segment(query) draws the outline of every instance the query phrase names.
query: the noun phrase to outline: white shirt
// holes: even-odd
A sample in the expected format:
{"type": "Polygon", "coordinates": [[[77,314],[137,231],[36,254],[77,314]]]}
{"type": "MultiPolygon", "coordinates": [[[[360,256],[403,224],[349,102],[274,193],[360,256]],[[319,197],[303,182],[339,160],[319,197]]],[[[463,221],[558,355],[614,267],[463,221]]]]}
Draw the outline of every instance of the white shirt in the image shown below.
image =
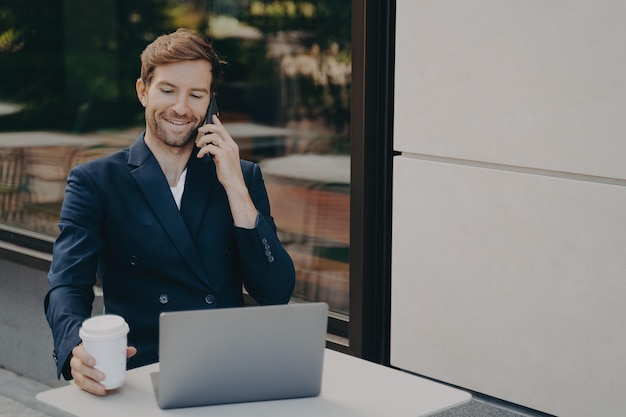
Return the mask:
{"type": "Polygon", "coordinates": [[[176,186],[172,187],[170,187],[170,189],[174,198],[178,208],[180,211],[182,197],[184,189],[186,178],[186,174],[187,170],[185,167],[185,169],[181,174],[178,182],[176,186]]]}

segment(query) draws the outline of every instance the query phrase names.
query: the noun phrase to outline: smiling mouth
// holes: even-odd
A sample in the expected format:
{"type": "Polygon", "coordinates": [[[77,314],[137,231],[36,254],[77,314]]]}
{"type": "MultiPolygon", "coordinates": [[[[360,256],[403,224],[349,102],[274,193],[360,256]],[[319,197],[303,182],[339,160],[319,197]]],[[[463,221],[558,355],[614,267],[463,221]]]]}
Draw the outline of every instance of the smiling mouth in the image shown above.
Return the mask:
{"type": "Polygon", "coordinates": [[[189,120],[174,120],[165,118],[164,120],[168,123],[177,126],[184,126],[189,124],[193,122],[189,120]]]}

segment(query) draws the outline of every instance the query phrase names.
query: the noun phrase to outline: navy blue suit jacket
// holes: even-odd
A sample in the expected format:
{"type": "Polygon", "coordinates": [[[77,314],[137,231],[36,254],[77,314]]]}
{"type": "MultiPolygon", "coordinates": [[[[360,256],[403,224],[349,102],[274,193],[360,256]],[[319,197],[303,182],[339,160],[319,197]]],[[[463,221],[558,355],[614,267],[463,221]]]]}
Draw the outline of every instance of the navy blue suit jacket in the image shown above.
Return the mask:
{"type": "Polygon", "coordinates": [[[102,287],[106,313],[123,316],[130,326],[129,345],[137,347],[138,353],[128,361],[130,368],[158,361],[158,317],[161,312],[170,311],[243,306],[242,286],[260,304],[288,303],[294,287],[295,277],[293,262],[278,240],[260,168],[252,162],[242,161],[241,166],[250,195],[259,213],[256,229],[242,229],[234,226],[225,190],[217,180],[216,167],[211,158],[197,159],[195,150],[188,164],[185,188],[179,212],[161,168],[141,135],[129,148],[74,168],[69,175],[59,223],[60,233],[54,245],[52,264],[48,276],[50,288],[44,302],[47,319],[52,330],[58,373],[69,379],[69,360],[72,348],[81,342],[78,333],[82,321],[90,316],[94,297],[93,287],[97,279],[102,287]]]}

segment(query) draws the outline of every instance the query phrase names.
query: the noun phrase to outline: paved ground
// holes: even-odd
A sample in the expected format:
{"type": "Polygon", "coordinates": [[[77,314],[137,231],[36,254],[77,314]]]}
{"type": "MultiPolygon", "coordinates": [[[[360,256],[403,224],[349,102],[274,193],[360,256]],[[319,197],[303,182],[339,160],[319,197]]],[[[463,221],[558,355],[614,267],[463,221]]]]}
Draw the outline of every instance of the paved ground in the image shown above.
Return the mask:
{"type": "Polygon", "coordinates": [[[18,375],[0,367],[0,417],[63,417],[68,416],[38,402],[35,397],[37,393],[47,390],[52,388],[52,387],[18,375]]]}

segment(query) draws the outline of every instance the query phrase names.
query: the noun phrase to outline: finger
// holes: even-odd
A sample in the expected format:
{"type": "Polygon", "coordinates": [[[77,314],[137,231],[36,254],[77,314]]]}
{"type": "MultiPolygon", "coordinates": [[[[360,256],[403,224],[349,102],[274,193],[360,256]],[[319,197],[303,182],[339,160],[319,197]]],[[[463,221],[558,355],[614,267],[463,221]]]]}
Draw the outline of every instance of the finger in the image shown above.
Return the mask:
{"type": "Polygon", "coordinates": [[[210,132],[211,128],[214,125],[210,124],[204,124],[198,128],[198,132],[202,134],[207,134],[210,132]]]}
{"type": "Polygon", "coordinates": [[[78,345],[72,350],[72,356],[73,358],[77,358],[80,362],[87,365],[91,367],[95,366],[95,359],[86,351],[82,343],[78,345]]]}
{"type": "Polygon", "coordinates": [[[228,134],[224,126],[216,115],[213,115],[212,123],[207,123],[203,125],[198,128],[198,132],[202,134],[208,135],[212,133],[218,133],[221,135],[228,134]]]}
{"type": "Polygon", "coordinates": [[[212,116],[212,120],[213,124],[215,124],[219,126],[222,126],[222,124],[220,120],[216,114],[213,114],[212,116]]]}
{"type": "Polygon", "coordinates": [[[137,352],[137,350],[135,347],[131,346],[127,346],[126,353],[127,356],[125,357],[129,358],[133,357],[137,352]]]}
{"type": "Polygon", "coordinates": [[[76,357],[73,357],[70,362],[71,373],[75,383],[81,389],[96,395],[106,395],[106,388],[99,382],[104,380],[104,374],[94,368],[87,366],[76,357]]]}
{"type": "Polygon", "coordinates": [[[106,396],[106,388],[102,384],[98,382],[85,377],[86,376],[79,374],[75,374],[73,371],[72,375],[74,378],[74,382],[80,389],[95,395],[100,396],[106,396]]]}
{"type": "Polygon", "coordinates": [[[220,136],[216,133],[208,133],[196,139],[196,145],[201,148],[206,146],[209,144],[214,144],[219,140],[220,136]]]}
{"type": "Polygon", "coordinates": [[[202,146],[203,145],[198,145],[200,148],[199,152],[198,150],[197,158],[202,158],[209,154],[214,155],[215,155],[218,148],[217,146],[211,143],[209,143],[202,146]]]}
{"type": "Polygon", "coordinates": [[[198,128],[198,132],[202,133],[206,133],[212,130],[212,128],[215,129],[215,126],[222,126],[220,119],[216,115],[212,115],[212,117],[211,121],[208,121],[202,125],[198,128]]]}
{"type": "Polygon", "coordinates": [[[218,147],[223,144],[224,140],[219,134],[215,133],[206,136],[207,140],[205,144],[205,146],[209,145],[213,145],[217,147],[218,147]]]}
{"type": "Polygon", "coordinates": [[[100,371],[93,366],[82,361],[77,357],[73,357],[70,361],[70,367],[72,371],[77,373],[81,375],[85,375],[86,377],[95,381],[101,381],[105,379],[105,375],[100,371]]]}
{"type": "Polygon", "coordinates": [[[229,143],[230,144],[235,143],[234,139],[232,137],[226,128],[221,122],[219,118],[215,115],[213,116],[214,120],[214,124],[210,129],[210,131],[214,132],[214,133],[219,135],[224,141],[229,143]]]}

